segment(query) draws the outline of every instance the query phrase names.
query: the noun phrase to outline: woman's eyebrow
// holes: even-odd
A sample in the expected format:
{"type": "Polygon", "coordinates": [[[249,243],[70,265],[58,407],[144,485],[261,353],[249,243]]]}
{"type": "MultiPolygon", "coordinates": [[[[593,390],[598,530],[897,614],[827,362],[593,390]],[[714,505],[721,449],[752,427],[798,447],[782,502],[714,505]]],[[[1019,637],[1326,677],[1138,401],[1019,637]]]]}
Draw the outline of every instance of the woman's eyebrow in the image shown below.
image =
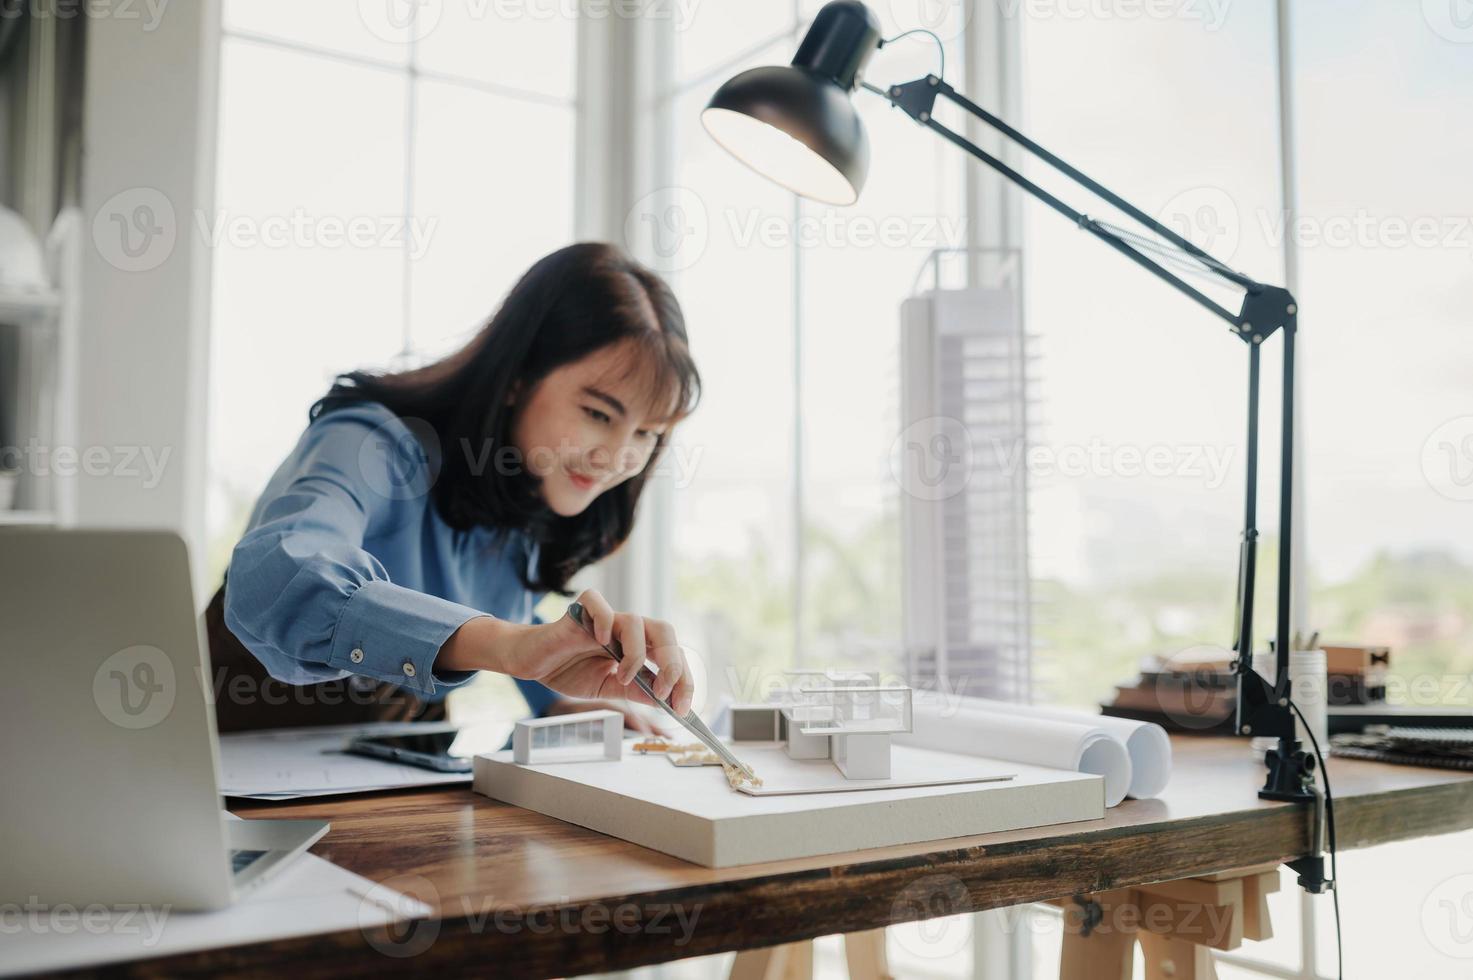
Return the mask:
{"type": "Polygon", "coordinates": [[[604,402],[608,405],[621,416],[625,416],[627,413],[624,405],[616,398],[600,390],[590,386],[584,386],[583,390],[585,394],[600,400],[604,402]]]}

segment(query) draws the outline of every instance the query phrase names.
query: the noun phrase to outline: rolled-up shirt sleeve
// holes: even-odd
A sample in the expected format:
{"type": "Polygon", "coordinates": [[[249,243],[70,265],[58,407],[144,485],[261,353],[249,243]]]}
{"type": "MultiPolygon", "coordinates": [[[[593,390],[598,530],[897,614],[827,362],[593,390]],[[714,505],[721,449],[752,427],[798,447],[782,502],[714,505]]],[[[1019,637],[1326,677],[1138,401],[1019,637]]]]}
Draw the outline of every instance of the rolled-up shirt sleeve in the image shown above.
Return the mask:
{"type": "Polygon", "coordinates": [[[234,549],[229,567],[225,599],[225,624],[275,678],[290,684],[310,684],[357,674],[391,682],[422,695],[431,696],[470,680],[473,672],[434,672],[434,662],[443,643],[466,621],[485,614],[473,608],[393,583],[379,561],[362,547],[365,536],[398,520],[418,520],[431,485],[430,468],[409,429],[400,421],[347,408],[321,415],[308,429],[295,455],[296,467],[277,495],[262,501],[256,522],[234,549]]]}

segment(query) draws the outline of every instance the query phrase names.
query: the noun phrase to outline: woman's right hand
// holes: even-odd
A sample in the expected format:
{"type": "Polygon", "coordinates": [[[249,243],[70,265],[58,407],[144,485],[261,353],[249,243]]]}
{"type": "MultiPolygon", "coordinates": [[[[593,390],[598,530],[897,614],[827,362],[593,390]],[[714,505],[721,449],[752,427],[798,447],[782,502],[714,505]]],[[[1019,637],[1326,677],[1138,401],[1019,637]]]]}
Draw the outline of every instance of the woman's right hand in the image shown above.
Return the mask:
{"type": "Polygon", "coordinates": [[[594,637],[568,614],[548,624],[520,625],[485,617],[468,621],[443,645],[435,667],[447,670],[490,669],[519,678],[537,681],[562,694],[583,699],[622,698],[645,704],[653,703],[633,681],[640,668],[649,662],[658,670],[653,690],[681,715],[690,710],[694,692],[688,665],[672,627],[666,622],[629,613],[617,613],[596,590],[586,590],[576,598],[593,624],[594,637]],[[622,663],[613,660],[600,644],[608,645],[617,639],[624,656],[622,663]]]}

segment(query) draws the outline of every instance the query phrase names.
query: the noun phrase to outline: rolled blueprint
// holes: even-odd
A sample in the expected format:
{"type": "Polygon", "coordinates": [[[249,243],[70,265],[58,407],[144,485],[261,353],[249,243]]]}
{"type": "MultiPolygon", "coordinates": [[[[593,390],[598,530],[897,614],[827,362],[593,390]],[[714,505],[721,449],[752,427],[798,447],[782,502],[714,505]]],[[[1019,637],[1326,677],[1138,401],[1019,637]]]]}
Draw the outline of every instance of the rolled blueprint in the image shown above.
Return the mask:
{"type": "Polygon", "coordinates": [[[975,707],[974,699],[967,699],[964,707],[945,707],[933,704],[914,706],[913,731],[893,736],[897,743],[970,755],[1093,774],[1103,777],[1106,806],[1115,806],[1126,796],[1132,781],[1132,761],[1123,739],[1110,733],[1096,718],[1087,723],[975,707]]]}
{"type": "Polygon", "coordinates": [[[1133,764],[1128,796],[1140,799],[1154,798],[1163,792],[1170,778],[1172,762],[1170,738],[1164,728],[1156,723],[1107,716],[1087,711],[1059,707],[1022,704],[969,697],[962,702],[967,709],[984,710],[1084,724],[1101,729],[1124,744],[1133,764]]]}

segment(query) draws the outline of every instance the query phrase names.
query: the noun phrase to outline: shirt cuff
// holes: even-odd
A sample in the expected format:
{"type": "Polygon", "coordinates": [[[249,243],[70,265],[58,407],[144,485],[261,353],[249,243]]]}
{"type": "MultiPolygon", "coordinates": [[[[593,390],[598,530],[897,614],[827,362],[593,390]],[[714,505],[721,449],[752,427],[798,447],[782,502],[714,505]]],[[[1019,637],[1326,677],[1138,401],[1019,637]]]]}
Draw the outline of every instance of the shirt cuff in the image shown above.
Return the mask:
{"type": "Polygon", "coordinates": [[[467,621],[487,614],[475,609],[380,579],[363,584],[350,595],[342,610],[333,637],[328,663],[334,668],[392,683],[419,694],[433,697],[438,687],[451,688],[468,682],[475,674],[470,671],[434,673],[434,664],[439,651],[448,638],[467,621]]]}

